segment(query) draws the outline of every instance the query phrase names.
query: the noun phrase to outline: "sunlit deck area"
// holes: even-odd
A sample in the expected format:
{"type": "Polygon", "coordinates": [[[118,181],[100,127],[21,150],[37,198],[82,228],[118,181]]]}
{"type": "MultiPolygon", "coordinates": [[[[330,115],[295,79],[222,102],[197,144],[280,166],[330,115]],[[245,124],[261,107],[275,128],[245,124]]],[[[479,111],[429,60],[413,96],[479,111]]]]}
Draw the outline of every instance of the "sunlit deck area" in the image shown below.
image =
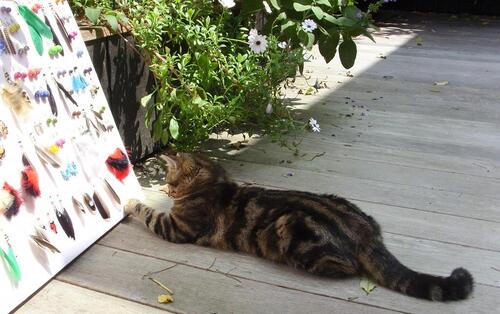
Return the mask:
{"type": "MultiPolygon", "coordinates": [[[[299,132],[289,136],[289,143],[300,142],[297,155],[266,138],[214,137],[206,152],[219,159],[236,181],[276,188],[333,193],[346,197],[375,218],[382,227],[388,248],[407,266],[428,273],[447,275],[458,266],[468,268],[476,280],[473,297],[463,302],[435,303],[418,300],[378,287],[367,295],[360,287],[360,279],[334,280],[315,277],[247,255],[187,245],[170,244],[157,238],[136,221],[127,218],[81,256],[19,309],[19,313],[75,312],[100,313],[372,313],[495,313],[500,306],[500,19],[451,19],[446,15],[421,15],[405,14],[382,24],[376,35],[376,44],[365,38],[358,40],[358,60],[350,71],[343,70],[337,58],[328,65],[316,57],[306,64],[306,76],[311,86],[318,80],[324,88],[309,91],[304,78],[297,78],[296,87],[286,91],[296,111],[305,122],[311,117],[317,119],[321,127],[321,133],[299,132]],[[174,303],[160,305],[156,299],[164,291],[147,277],[153,277],[173,290],[174,303]]],[[[148,203],[167,211],[172,204],[166,195],[158,191],[157,176],[137,165],[148,203]]]]}

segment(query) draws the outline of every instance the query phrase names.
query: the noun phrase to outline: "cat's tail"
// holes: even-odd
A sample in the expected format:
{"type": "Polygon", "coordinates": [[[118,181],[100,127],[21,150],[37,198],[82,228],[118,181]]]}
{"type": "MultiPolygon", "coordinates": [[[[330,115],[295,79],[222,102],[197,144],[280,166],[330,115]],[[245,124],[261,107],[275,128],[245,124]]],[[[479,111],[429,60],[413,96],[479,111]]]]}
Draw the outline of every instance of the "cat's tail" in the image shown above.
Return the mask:
{"type": "Polygon", "coordinates": [[[450,301],[466,299],[473,290],[473,279],[470,273],[464,268],[458,268],[452,271],[451,275],[447,277],[436,276],[417,272],[410,269],[401,264],[387,249],[381,241],[377,241],[366,247],[362,248],[358,258],[365,271],[370,275],[381,285],[386,287],[414,297],[436,301],[450,301]]]}

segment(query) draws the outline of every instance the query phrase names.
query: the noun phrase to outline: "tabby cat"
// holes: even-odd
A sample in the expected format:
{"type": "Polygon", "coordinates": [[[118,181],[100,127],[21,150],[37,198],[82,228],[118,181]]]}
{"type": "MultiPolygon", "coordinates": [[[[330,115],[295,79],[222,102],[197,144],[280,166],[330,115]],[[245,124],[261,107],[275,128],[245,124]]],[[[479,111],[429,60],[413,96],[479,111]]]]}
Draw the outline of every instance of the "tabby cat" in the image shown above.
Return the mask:
{"type": "Polygon", "coordinates": [[[127,213],[136,216],[156,234],[169,241],[176,243],[190,243],[222,249],[241,251],[259,256],[322,276],[339,277],[367,273],[381,285],[414,297],[439,301],[458,300],[465,299],[473,291],[473,279],[469,272],[462,268],[455,269],[449,277],[440,277],[416,272],[404,266],[388,251],[383,242],[379,225],[355,205],[341,197],[290,190],[273,190],[252,186],[241,186],[230,180],[223,168],[203,155],[182,153],[175,156],[162,156],[168,168],[165,190],[175,201],[170,213],[150,208],[136,200],[129,200],[125,209],[127,213]]]}

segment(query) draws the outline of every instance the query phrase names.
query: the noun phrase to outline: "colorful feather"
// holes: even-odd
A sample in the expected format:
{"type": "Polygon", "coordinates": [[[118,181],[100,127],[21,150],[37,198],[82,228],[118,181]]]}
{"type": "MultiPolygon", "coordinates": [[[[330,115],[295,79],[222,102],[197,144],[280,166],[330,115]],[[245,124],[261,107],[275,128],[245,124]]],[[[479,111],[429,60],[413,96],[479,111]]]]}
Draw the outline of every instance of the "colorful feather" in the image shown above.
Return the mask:
{"type": "Polygon", "coordinates": [[[65,208],[62,208],[62,212],[56,208],[55,210],[57,219],[59,223],[63,229],[66,235],[70,238],[75,239],[75,233],[72,221],[68,213],[65,208]]]}
{"type": "Polygon", "coordinates": [[[128,176],[130,172],[131,166],[128,158],[125,154],[120,148],[116,148],[116,149],[106,160],[106,165],[108,169],[118,180],[122,180],[128,176]]]}
{"type": "Polygon", "coordinates": [[[47,38],[53,41],[53,35],[49,26],[44,23],[31,9],[24,5],[18,5],[18,9],[19,13],[27,23],[34,45],[39,55],[43,55],[43,50],[44,52],[43,45],[42,36],[47,38]]]}
{"type": "Polygon", "coordinates": [[[21,272],[19,266],[17,262],[17,259],[10,244],[9,243],[7,252],[5,252],[0,246],[0,256],[3,260],[9,274],[9,276],[13,283],[16,284],[21,280],[21,272]]]}
{"type": "Polygon", "coordinates": [[[41,193],[39,186],[39,179],[38,175],[36,171],[24,153],[22,159],[24,167],[21,178],[21,186],[26,192],[34,197],[39,197],[41,193]]]}
{"type": "MultiPolygon", "coordinates": [[[[45,24],[50,28],[52,33],[53,33],[53,40],[54,46],[58,46],[62,48],[61,44],[59,40],[54,31],[54,28],[50,22],[50,21],[45,15],[45,24]]],[[[61,50],[60,52],[64,57],[64,50],[61,50]]]]}
{"type": "Polygon", "coordinates": [[[0,209],[0,213],[3,213],[6,218],[10,220],[14,216],[18,214],[20,206],[22,205],[24,201],[21,196],[20,193],[11,186],[6,182],[5,182],[3,186],[3,191],[9,192],[7,193],[11,195],[9,196],[6,195],[5,192],[2,192],[2,196],[0,196],[0,209]],[[2,204],[6,204],[3,207],[2,204]]]}

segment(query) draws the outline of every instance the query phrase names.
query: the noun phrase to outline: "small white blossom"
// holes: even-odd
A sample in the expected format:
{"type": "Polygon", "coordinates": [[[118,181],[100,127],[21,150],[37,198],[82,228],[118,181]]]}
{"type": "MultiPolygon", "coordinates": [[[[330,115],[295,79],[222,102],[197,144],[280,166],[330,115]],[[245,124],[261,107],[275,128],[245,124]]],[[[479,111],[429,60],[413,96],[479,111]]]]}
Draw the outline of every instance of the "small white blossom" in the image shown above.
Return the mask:
{"type": "Polygon", "coordinates": [[[321,131],[319,123],[315,119],[311,117],[309,120],[309,124],[311,128],[312,131],[315,132],[319,133],[321,131]]]}
{"type": "Polygon", "coordinates": [[[317,24],[311,19],[307,19],[302,22],[302,27],[304,31],[308,32],[312,32],[317,28],[317,24]]]}
{"type": "Polygon", "coordinates": [[[235,4],[234,0],[218,0],[221,5],[226,8],[231,8],[235,6],[235,4]]]}
{"type": "Polygon", "coordinates": [[[263,1],[263,3],[265,10],[269,15],[270,13],[271,15],[272,11],[268,3],[266,2],[268,1],[263,1]]]}
{"type": "Polygon", "coordinates": [[[267,114],[271,114],[273,111],[273,107],[271,103],[269,103],[266,108],[266,112],[267,114]]]}
{"type": "Polygon", "coordinates": [[[277,45],[279,48],[284,49],[288,47],[288,45],[286,41],[281,41],[283,42],[279,42],[277,45]]]}
{"type": "Polygon", "coordinates": [[[265,35],[259,35],[256,29],[252,29],[249,33],[248,39],[248,43],[251,50],[256,53],[263,53],[267,48],[267,40],[265,35]]]}
{"type": "Polygon", "coordinates": [[[258,33],[257,29],[253,28],[255,29],[252,29],[249,31],[248,38],[249,41],[253,39],[254,37],[258,35],[258,33]]]}

